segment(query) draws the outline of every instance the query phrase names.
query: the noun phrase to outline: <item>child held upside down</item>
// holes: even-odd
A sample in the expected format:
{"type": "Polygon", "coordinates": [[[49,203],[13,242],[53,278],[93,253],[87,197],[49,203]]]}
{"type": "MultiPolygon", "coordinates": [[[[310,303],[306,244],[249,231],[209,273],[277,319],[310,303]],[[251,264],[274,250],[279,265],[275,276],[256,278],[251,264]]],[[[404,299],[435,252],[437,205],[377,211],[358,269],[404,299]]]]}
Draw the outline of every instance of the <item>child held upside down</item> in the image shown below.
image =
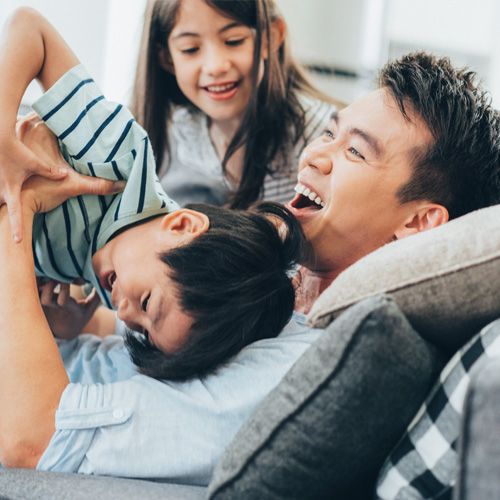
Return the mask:
{"type": "MultiPolygon", "coordinates": [[[[32,9],[22,8],[14,13],[4,29],[3,46],[0,53],[0,69],[11,77],[0,84],[0,132],[3,150],[8,144],[9,158],[2,161],[3,197],[8,205],[14,234],[19,235],[19,225],[10,207],[21,203],[9,194],[19,178],[40,172],[33,165],[32,151],[19,147],[19,140],[29,147],[34,136],[48,134],[41,120],[56,134],[63,157],[75,171],[88,176],[127,181],[123,192],[112,195],[84,195],[71,198],[49,212],[36,215],[33,224],[33,244],[36,274],[67,283],[81,277],[96,288],[104,304],[117,310],[118,317],[139,334],[128,333],[127,341],[132,358],[143,373],[158,378],[185,379],[208,372],[254,340],[277,335],[290,318],[294,303],[294,288],[287,274],[303,249],[303,235],[295,219],[281,205],[265,203],[247,212],[202,205],[181,209],[164,192],[156,177],[154,159],[147,135],[124,106],[107,101],[95,83],[57,32],[42,16],[32,9]],[[17,140],[15,132],[16,113],[26,86],[36,77],[46,92],[33,106],[41,119],[32,116],[19,123],[17,140]]],[[[40,182],[33,177],[26,185],[40,182]]]]}

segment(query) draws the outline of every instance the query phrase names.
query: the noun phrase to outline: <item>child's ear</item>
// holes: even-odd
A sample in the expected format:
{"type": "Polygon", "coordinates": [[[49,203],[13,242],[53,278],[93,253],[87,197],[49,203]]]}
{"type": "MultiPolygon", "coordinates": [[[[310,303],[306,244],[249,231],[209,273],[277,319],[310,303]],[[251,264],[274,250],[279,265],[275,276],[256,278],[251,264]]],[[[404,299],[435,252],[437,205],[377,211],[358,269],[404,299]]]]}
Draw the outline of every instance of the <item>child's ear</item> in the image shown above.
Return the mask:
{"type": "Polygon", "coordinates": [[[447,209],[442,205],[430,203],[432,204],[426,204],[413,213],[403,225],[394,233],[395,239],[400,239],[441,225],[445,223],[449,220],[449,215],[447,209]]]}
{"type": "MultiPolygon", "coordinates": [[[[270,29],[270,33],[271,49],[273,52],[278,51],[283,43],[286,33],[286,24],[282,18],[276,18],[271,24],[270,29]]],[[[264,36],[262,40],[262,57],[265,61],[269,57],[268,42],[267,37],[264,36]]]]}
{"type": "Polygon", "coordinates": [[[164,216],[161,224],[162,230],[168,231],[171,233],[175,233],[181,236],[184,235],[191,237],[196,237],[206,232],[209,227],[209,220],[208,216],[200,212],[188,209],[180,209],[164,216]]]}
{"type": "Polygon", "coordinates": [[[171,73],[175,75],[175,70],[168,48],[161,45],[157,43],[157,51],[159,63],[162,68],[171,73]]]}

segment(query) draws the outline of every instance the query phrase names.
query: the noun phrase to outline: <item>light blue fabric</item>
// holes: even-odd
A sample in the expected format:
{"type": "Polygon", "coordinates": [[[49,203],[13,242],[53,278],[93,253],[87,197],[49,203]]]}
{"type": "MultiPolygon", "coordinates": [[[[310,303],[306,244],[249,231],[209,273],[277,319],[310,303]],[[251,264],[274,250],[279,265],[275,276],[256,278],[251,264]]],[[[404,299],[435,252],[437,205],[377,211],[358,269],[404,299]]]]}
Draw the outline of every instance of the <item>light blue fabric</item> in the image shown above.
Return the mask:
{"type": "Polygon", "coordinates": [[[128,356],[122,337],[111,336],[103,340],[87,335],[71,341],[60,343],[60,348],[71,382],[64,391],[56,416],[56,431],[37,468],[41,470],[52,470],[116,476],[165,479],[181,483],[208,485],[214,467],[239,428],[265,397],[279,382],[292,365],[323,331],[305,327],[305,317],[295,312],[293,318],[278,338],[261,340],[247,347],[216,373],[203,378],[181,383],[160,381],[138,374],[128,356]]]}
{"type": "Polygon", "coordinates": [[[71,69],[38,100],[32,106],[59,139],[62,151],[67,161],[77,171],[86,175],[101,177],[116,180],[125,179],[129,181],[123,192],[113,196],[80,196],[70,199],[47,214],[36,214],[33,231],[35,265],[38,276],[46,276],[60,281],[71,282],[74,278],[82,277],[96,288],[105,304],[111,308],[110,293],[102,288],[93,270],[91,261],[93,254],[109,241],[112,235],[122,228],[155,215],[171,212],[179,208],[164,192],[156,176],[154,158],[147,134],[136,122],[129,111],[121,105],[106,100],[101,91],[81,64],[71,69]]]}

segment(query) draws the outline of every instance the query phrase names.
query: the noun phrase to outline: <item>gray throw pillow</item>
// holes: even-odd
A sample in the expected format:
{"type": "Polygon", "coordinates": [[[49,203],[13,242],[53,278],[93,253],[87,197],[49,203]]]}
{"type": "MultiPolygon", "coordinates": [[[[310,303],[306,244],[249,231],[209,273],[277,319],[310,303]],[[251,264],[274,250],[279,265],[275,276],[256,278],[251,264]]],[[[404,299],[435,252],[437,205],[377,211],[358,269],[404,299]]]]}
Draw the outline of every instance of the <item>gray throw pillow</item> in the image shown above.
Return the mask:
{"type": "Polygon", "coordinates": [[[371,498],[377,474],[384,460],[418,409],[443,363],[440,354],[412,328],[391,298],[383,295],[358,304],[339,317],[304,354],[238,433],[218,465],[209,489],[210,499],[280,500],[333,498],[337,500],[371,498]]]}
{"type": "Polygon", "coordinates": [[[392,295],[410,322],[422,336],[447,352],[452,354],[484,326],[500,316],[500,205],[476,211],[434,229],[391,243],[368,255],[341,273],[315,303],[308,317],[308,323],[319,328],[324,328],[343,311],[360,300],[383,293],[392,295]]]}

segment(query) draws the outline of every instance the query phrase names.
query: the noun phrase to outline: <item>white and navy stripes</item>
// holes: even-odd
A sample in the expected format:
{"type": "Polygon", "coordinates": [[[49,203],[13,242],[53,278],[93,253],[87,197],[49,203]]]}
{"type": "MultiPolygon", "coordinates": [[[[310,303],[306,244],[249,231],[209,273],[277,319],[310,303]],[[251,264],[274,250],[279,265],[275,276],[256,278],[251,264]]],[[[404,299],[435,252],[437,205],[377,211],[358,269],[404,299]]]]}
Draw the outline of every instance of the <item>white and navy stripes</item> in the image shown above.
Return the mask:
{"type": "Polygon", "coordinates": [[[103,246],[116,231],[153,215],[170,212],[178,208],[177,204],[168,198],[157,181],[154,159],[147,134],[135,121],[129,111],[121,105],[107,101],[96,84],[89,76],[81,64],[69,71],[32,106],[59,139],[63,156],[76,171],[85,175],[116,180],[127,180],[127,185],[123,193],[111,196],[79,196],[71,199],[47,214],[40,214],[35,217],[33,236],[33,245],[37,275],[68,282],[80,276],[97,288],[105,304],[111,307],[108,293],[100,285],[91,265],[92,255],[103,246]]]}

